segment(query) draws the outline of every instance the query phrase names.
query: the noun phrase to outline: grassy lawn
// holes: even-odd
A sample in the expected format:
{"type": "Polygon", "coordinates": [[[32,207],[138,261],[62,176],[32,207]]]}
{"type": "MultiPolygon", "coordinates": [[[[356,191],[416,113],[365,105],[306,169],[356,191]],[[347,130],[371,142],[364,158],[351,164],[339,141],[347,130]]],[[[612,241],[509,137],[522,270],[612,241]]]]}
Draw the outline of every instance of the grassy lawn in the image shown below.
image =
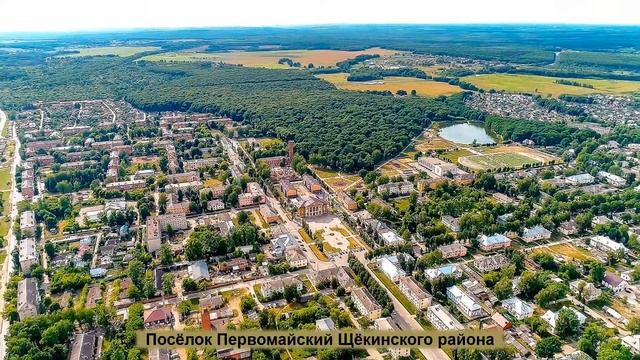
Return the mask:
{"type": "Polygon", "coordinates": [[[581,261],[595,259],[586,249],[581,248],[568,244],[555,244],[557,245],[552,245],[547,248],[563,256],[581,261]]]}
{"type": "Polygon", "coordinates": [[[317,258],[321,261],[327,262],[328,260],[327,256],[322,252],[321,252],[315,244],[311,244],[310,246],[309,244],[310,249],[313,251],[317,258]]]}
{"type": "Polygon", "coordinates": [[[484,74],[465,77],[461,80],[471,83],[480,88],[487,90],[493,89],[516,93],[530,93],[539,94],[544,96],[549,95],[556,97],[562,94],[582,95],[595,93],[618,94],[622,94],[629,93],[640,90],[640,81],[607,80],[597,79],[584,79],[562,78],[532,75],[498,74],[484,74]],[[561,79],[592,85],[594,88],[589,88],[577,86],[560,84],[555,82],[561,79]]]}
{"type": "Polygon", "coordinates": [[[235,290],[230,290],[222,292],[220,294],[226,302],[228,302],[233,298],[241,297],[247,294],[249,292],[245,289],[233,289],[235,290]]]}
{"type": "Polygon", "coordinates": [[[410,314],[415,315],[417,311],[415,306],[409,300],[400,290],[395,283],[384,274],[380,270],[372,268],[373,272],[378,278],[391,292],[409,312],[410,314]]]}
{"type": "Polygon", "coordinates": [[[343,236],[346,237],[350,236],[351,234],[348,230],[342,227],[331,227],[330,230],[338,232],[343,236]]]}
{"type": "Polygon", "coordinates": [[[358,242],[356,241],[354,236],[351,236],[347,238],[347,239],[349,243],[348,248],[351,249],[356,249],[360,248],[360,246],[358,242]]]}
{"type": "Polygon", "coordinates": [[[0,191],[9,190],[11,189],[12,180],[10,167],[3,167],[1,168],[0,169],[0,191]]]}
{"type": "Polygon", "coordinates": [[[325,179],[333,177],[338,176],[338,172],[334,170],[329,169],[313,168],[313,172],[319,177],[323,179],[325,179]]]}
{"type": "Polygon", "coordinates": [[[468,150],[464,149],[460,149],[458,150],[448,151],[441,155],[441,158],[448,160],[452,162],[457,162],[460,157],[469,156],[474,154],[468,150]]]}
{"type": "Polygon", "coordinates": [[[326,241],[322,243],[323,249],[324,252],[330,254],[337,253],[341,250],[332,246],[327,242],[326,241]]]}
{"type": "Polygon", "coordinates": [[[433,97],[443,95],[452,95],[463,91],[460,87],[448,84],[448,83],[409,77],[386,77],[381,80],[365,81],[359,82],[347,81],[348,74],[344,73],[337,73],[335,74],[326,74],[318,75],[318,77],[331,83],[340,89],[359,91],[390,91],[395,94],[399,90],[404,90],[408,93],[415,89],[418,96],[433,97]]]}
{"type": "Polygon", "coordinates": [[[313,239],[310,237],[304,229],[299,229],[298,231],[300,235],[303,239],[305,243],[312,244],[314,243],[313,239]]]}
{"type": "Polygon", "coordinates": [[[306,274],[302,274],[298,276],[297,275],[298,280],[302,281],[304,285],[304,287],[310,292],[314,292],[318,290],[313,286],[313,285],[306,274]]]}
{"type": "Polygon", "coordinates": [[[11,208],[10,197],[11,191],[2,191],[2,201],[3,207],[2,218],[0,218],[0,236],[5,236],[9,233],[10,219],[10,214],[11,208]]]}
{"type": "Polygon", "coordinates": [[[407,210],[410,204],[410,201],[408,197],[404,197],[406,198],[399,199],[394,201],[395,204],[398,209],[403,212],[407,210]]]}
{"type": "Polygon", "coordinates": [[[71,48],[66,50],[73,51],[78,51],[72,54],[63,55],[60,57],[74,57],[97,56],[102,56],[113,55],[122,57],[126,57],[134,55],[142,52],[159,50],[159,47],[147,46],[138,47],[122,46],[108,46],[104,47],[73,48],[71,48]]]}

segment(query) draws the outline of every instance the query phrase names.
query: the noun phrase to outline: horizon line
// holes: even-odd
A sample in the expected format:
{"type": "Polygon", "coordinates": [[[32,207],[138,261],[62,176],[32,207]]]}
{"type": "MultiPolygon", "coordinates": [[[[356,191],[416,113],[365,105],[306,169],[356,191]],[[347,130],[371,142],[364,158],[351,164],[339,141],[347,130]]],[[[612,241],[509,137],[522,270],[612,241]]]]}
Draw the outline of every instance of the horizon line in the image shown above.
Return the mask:
{"type": "Polygon", "coordinates": [[[0,31],[0,36],[4,37],[9,36],[16,36],[63,35],[83,35],[139,32],[182,31],[207,30],[238,30],[261,29],[288,29],[321,27],[360,26],[475,26],[502,26],[506,27],[529,26],[594,27],[640,27],[640,23],[578,23],[550,22],[488,22],[444,23],[321,23],[299,24],[284,24],[262,25],[249,26],[245,25],[225,26],[185,26],[131,27],[66,30],[0,31]]]}

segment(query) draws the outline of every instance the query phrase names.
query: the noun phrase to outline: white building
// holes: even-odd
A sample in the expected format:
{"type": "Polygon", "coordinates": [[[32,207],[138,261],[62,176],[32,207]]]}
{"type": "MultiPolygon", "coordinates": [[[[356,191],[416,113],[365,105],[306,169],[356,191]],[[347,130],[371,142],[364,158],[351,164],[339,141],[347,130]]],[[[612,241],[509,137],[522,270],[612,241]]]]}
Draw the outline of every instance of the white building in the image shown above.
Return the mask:
{"type": "Polygon", "coordinates": [[[307,266],[308,262],[307,258],[301,249],[297,247],[292,247],[285,250],[285,257],[291,268],[302,268],[307,266]]]}
{"type": "Polygon", "coordinates": [[[36,226],[35,216],[33,212],[31,211],[24,211],[20,216],[20,228],[21,232],[31,233],[30,234],[32,237],[35,233],[35,224],[36,226]]]}
{"type": "Polygon", "coordinates": [[[599,171],[597,174],[598,177],[603,179],[612,186],[621,187],[625,186],[627,182],[626,179],[623,178],[614,174],[609,173],[604,171],[599,171]]]}
{"type": "Polygon", "coordinates": [[[537,225],[531,228],[525,228],[523,232],[522,239],[526,242],[531,242],[551,238],[552,233],[541,225],[537,225]]]}
{"type": "Polygon", "coordinates": [[[570,176],[566,178],[566,182],[571,185],[582,185],[594,183],[595,179],[591,174],[585,173],[581,174],[570,176]]]}
{"type": "Polygon", "coordinates": [[[203,260],[199,260],[191,263],[188,267],[188,271],[191,278],[195,281],[206,280],[210,280],[210,276],[207,263],[203,260]]]}
{"type": "Polygon", "coordinates": [[[390,279],[395,282],[396,282],[402,277],[406,276],[406,273],[400,267],[398,257],[393,255],[388,255],[380,257],[377,261],[378,268],[390,279]]]}
{"type": "MultiPolygon", "coordinates": [[[[548,310],[541,318],[546,321],[549,325],[549,332],[555,335],[555,327],[559,312],[555,312],[548,310]]],[[[563,306],[561,310],[565,309],[569,309],[575,313],[578,319],[580,325],[583,325],[586,321],[586,316],[579,311],[572,307],[563,306]]]]}
{"type": "Polygon", "coordinates": [[[640,335],[629,335],[621,338],[621,340],[622,344],[630,348],[631,352],[635,354],[640,354],[640,335]]]}
{"type": "Polygon", "coordinates": [[[457,307],[463,315],[470,319],[474,319],[482,316],[482,309],[479,304],[474,301],[471,297],[455,285],[454,286],[447,288],[447,296],[457,307]]]}
{"type": "Polygon", "coordinates": [[[30,271],[31,267],[39,263],[37,250],[36,247],[36,243],[34,238],[25,238],[20,241],[19,246],[19,260],[22,272],[26,274],[30,271]]]}
{"type": "Polygon", "coordinates": [[[277,294],[283,294],[286,287],[295,287],[299,294],[303,289],[303,283],[299,280],[292,276],[282,279],[278,279],[267,282],[262,284],[261,291],[263,297],[268,299],[277,294]]]}
{"type": "Polygon", "coordinates": [[[614,241],[608,237],[599,235],[591,237],[591,245],[603,251],[608,252],[617,252],[621,251],[627,254],[628,249],[621,243],[614,241]]]}
{"type": "Polygon", "coordinates": [[[532,316],[533,314],[533,307],[526,302],[516,297],[511,297],[513,298],[506,299],[502,301],[502,306],[512,315],[519,320],[523,320],[532,316]]]}
{"type": "Polygon", "coordinates": [[[457,265],[453,264],[451,265],[447,265],[436,268],[431,268],[426,270],[425,273],[428,279],[431,280],[439,279],[439,278],[447,276],[451,276],[455,278],[460,278],[464,272],[460,269],[457,265]]]}
{"type": "Polygon", "coordinates": [[[427,318],[430,323],[438,330],[461,330],[465,329],[463,325],[459,322],[447,311],[445,307],[439,304],[431,305],[427,310],[427,318]]]}

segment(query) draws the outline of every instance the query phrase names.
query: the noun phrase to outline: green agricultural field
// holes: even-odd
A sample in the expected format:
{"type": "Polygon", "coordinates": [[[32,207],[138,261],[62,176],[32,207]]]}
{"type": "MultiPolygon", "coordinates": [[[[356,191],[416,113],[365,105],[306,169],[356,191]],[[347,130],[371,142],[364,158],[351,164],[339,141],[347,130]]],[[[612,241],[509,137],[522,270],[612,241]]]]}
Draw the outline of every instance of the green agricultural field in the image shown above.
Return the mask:
{"type": "Polygon", "coordinates": [[[108,46],[106,47],[99,47],[77,48],[71,48],[66,50],[73,51],[77,51],[76,53],[63,55],[60,57],[77,57],[100,56],[104,56],[113,55],[122,57],[126,57],[134,55],[142,52],[159,50],[159,47],[147,46],[136,47],[122,46],[108,46]]]}
{"type": "Polygon", "coordinates": [[[613,94],[617,95],[636,92],[640,91],[640,81],[607,80],[597,79],[588,79],[560,78],[543,76],[531,75],[497,74],[483,74],[465,77],[461,80],[471,83],[480,88],[487,90],[493,89],[499,91],[503,91],[517,93],[529,93],[543,95],[543,96],[550,95],[556,97],[563,94],[582,95],[597,93],[613,94]],[[594,88],[589,88],[578,86],[559,84],[555,81],[560,79],[567,80],[592,85],[594,88]]]}

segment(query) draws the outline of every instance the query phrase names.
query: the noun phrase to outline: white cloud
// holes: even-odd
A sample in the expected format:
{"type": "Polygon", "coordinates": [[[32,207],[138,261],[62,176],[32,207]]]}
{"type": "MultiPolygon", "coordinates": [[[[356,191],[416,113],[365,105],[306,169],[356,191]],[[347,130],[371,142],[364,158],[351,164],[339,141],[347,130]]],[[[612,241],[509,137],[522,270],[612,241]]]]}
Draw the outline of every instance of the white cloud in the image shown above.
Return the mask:
{"type": "Polygon", "coordinates": [[[633,0],[435,0],[324,0],[320,1],[290,0],[199,0],[99,0],[0,0],[0,32],[41,31],[65,31],[166,27],[264,26],[269,25],[290,25],[356,23],[530,23],[639,24],[640,2],[633,0]]]}

